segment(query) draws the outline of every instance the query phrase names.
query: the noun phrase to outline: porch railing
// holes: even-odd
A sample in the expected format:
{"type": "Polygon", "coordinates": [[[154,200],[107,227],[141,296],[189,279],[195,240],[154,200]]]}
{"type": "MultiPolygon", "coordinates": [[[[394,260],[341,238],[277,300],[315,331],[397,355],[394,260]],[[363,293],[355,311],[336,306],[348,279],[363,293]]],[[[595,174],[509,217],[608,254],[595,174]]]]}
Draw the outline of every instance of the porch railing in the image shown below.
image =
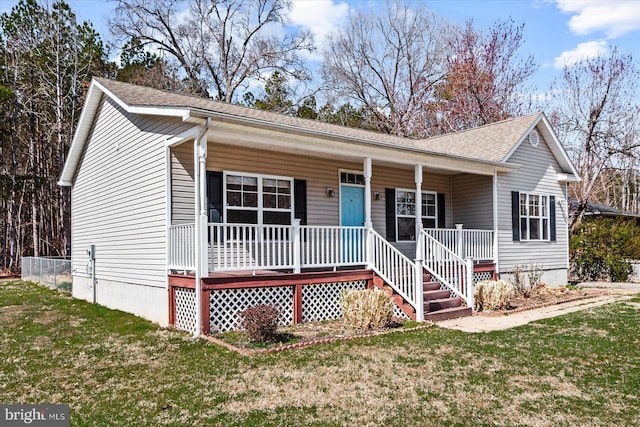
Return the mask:
{"type": "MultiPolygon", "coordinates": [[[[361,265],[367,264],[365,247],[366,227],[314,226],[235,224],[208,223],[208,263],[210,271],[223,271],[269,269],[290,269],[361,265]]],[[[169,268],[177,270],[193,270],[195,266],[194,244],[195,228],[193,224],[169,226],[169,268]]]]}
{"type": "Polygon", "coordinates": [[[318,226],[317,226],[301,226],[301,267],[310,268],[317,267],[334,266],[361,265],[366,263],[365,245],[366,231],[365,227],[318,226]]]}
{"type": "Polygon", "coordinates": [[[473,261],[469,258],[463,259],[440,242],[427,231],[423,229],[420,233],[418,244],[418,250],[422,256],[424,268],[437,280],[441,283],[456,296],[460,297],[466,302],[468,306],[473,307],[473,261]]]}
{"type": "Polygon", "coordinates": [[[494,241],[493,230],[463,229],[461,225],[457,225],[455,229],[424,229],[425,232],[458,256],[463,259],[468,258],[472,258],[476,261],[483,260],[494,260],[494,241]]]}
{"type": "Polygon", "coordinates": [[[169,268],[179,270],[193,270],[195,267],[195,229],[194,224],[182,224],[178,225],[171,225],[168,230],[169,260],[169,268]]]}

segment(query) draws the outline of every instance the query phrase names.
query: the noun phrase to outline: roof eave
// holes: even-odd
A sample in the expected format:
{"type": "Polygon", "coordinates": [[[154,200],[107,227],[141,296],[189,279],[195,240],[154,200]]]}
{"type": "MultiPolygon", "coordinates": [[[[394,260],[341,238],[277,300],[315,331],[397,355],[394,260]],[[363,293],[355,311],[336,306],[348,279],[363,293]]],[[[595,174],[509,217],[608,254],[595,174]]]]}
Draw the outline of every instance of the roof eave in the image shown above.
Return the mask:
{"type": "Polygon", "coordinates": [[[257,126],[273,130],[281,131],[303,135],[307,135],[336,141],[365,144],[423,154],[431,155],[437,157],[442,157],[471,162],[488,166],[499,172],[508,172],[516,169],[521,166],[503,161],[493,161],[462,156],[453,154],[449,154],[412,146],[401,144],[402,139],[398,137],[398,143],[385,142],[355,137],[317,130],[311,129],[306,129],[290,125],[253,118],[214,111],[198,109],[191,109],[189,116],[185,117],[185,121],[190,121],[191,117],[200,119],[206,117],[235,123],[244,125],[257,126]]]}

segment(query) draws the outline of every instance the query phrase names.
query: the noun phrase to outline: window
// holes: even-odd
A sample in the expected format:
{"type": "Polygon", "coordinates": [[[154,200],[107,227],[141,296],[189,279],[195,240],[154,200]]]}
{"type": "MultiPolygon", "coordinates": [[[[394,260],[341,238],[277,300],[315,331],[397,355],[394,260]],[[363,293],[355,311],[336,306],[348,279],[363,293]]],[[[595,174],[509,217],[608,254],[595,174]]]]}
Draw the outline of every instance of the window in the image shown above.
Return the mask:
{"type": "Polygon", "coordinates": [[[288,177],[268,176],[230,172],[225,174],[225,206],[226,222],[231,223],[258,224],[291,224],[293,214],[292,199],[293,179],[288,177]]]}
{"type": "Polygon", "coordinates": [[[540,240],[542,241],[549,240],[549,226],[550,222],[549,207],[549,196],[543,195],[520,192],[519,197],[520,236],[521,240],[540,240]]]}
{"type": "MultiPolygon", "coordinates": [[[[415,191],[400,189],[396,189],[396,212],[397,232],[396,236],[398,241],[410,241],[415,240],[415,218],[416,210],[415,191]]],[[[436,228],[437,220],[437,193],[431,192],[422,192],[422,204],[421,208],[422,226],[425,228],[436,228]]]]}
{"type": "Polygon", "coordinates": [[[340,182],[343,184],[347,184],[364,185],[364,175],[359,173],[342,171],[341,173],[340,171],[340,182]]]}

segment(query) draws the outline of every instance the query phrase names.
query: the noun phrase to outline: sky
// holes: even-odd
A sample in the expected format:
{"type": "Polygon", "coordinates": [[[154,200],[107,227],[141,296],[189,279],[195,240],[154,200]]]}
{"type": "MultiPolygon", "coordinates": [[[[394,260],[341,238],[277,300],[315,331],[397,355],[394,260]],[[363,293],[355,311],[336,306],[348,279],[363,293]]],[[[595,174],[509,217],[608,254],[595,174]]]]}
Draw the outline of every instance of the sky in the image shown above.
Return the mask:
{"type": "MultiPolygon", "coordinates": [[[[479,27],[488,27],[497,20],[503,20],[511,17],[517,24],[524,23],[524,42],[520,52],[523,56],[532,55],[540,67],[533,77],[533,83],[540,92],[544,92],[566,63],[570,65],[581,58],[602,55],[616,47],[640,60],[640,0],[433,0],[420,2],[453,24],[462,24],[471,18],[479,27]]],[[[315,35],[317,45],[321,48],[323,37],[347,18],[350,9],[372,9],[384,7],[384,0],[294,0],[290,18],[292,24],[311,29],[315,35]]],[[[110,34],[106,20],[114,7],[114,3],[103,0],[66,0],[81,20],[90,20],[104,40],[109,42],[110,34]]],[[[18,0],[0,0],[0,12],[8,12],[18,0]]]]}

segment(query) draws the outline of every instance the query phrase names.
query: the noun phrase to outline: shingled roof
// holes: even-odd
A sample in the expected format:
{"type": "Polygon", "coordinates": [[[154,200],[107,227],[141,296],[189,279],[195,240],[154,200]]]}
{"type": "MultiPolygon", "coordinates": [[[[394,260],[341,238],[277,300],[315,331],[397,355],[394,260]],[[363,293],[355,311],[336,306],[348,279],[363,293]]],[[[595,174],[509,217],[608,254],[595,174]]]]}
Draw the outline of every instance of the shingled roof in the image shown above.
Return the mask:
{"type": "Polygon", "coordinates": [[[94,79],[123,102],[130,106],[145,107],[180,108],[199,111],[203,113],[220,113],[234,117],[250,118],[275,124],[291,126],[301,130],[319,131],[329,134],[369,141],[392,143],[426,150],[434,153],[450,155],[479,160],[498,162],[506,161],[506,156],[527,132],[531,128],[539,121],[542,113],[538,113],[494,123],[476,128],[427,139],[417,140],[376,132],[330,124],[314,120],[299,118],[198,97],[179,94],[102,78],[94,79]]]}
{"type": "Polygon", "coordinates": [[[508,163],[510,157],[534,127],[539,130],[566,175],[562,180],[577,180],[578,175],[544,114],[538,113],[506,120],[472,129],[421,140],[400,137],[382,133],[347,127],[265,111],[208,99],[165,91],[102,78],[93,78],[79,122],[59,181],[60,185],[70,185],[81,157],[103,94],[111,98],[126,110],[132,113],[186,118],[190,117],[211,118],[215,121],[224,121],[244,125],[269,128],[290,133],[307,134],[336,141],[345,141],[410,151],[420,154],[476,163],[495,168],[513,169],[516,165],[508,163]]]}

